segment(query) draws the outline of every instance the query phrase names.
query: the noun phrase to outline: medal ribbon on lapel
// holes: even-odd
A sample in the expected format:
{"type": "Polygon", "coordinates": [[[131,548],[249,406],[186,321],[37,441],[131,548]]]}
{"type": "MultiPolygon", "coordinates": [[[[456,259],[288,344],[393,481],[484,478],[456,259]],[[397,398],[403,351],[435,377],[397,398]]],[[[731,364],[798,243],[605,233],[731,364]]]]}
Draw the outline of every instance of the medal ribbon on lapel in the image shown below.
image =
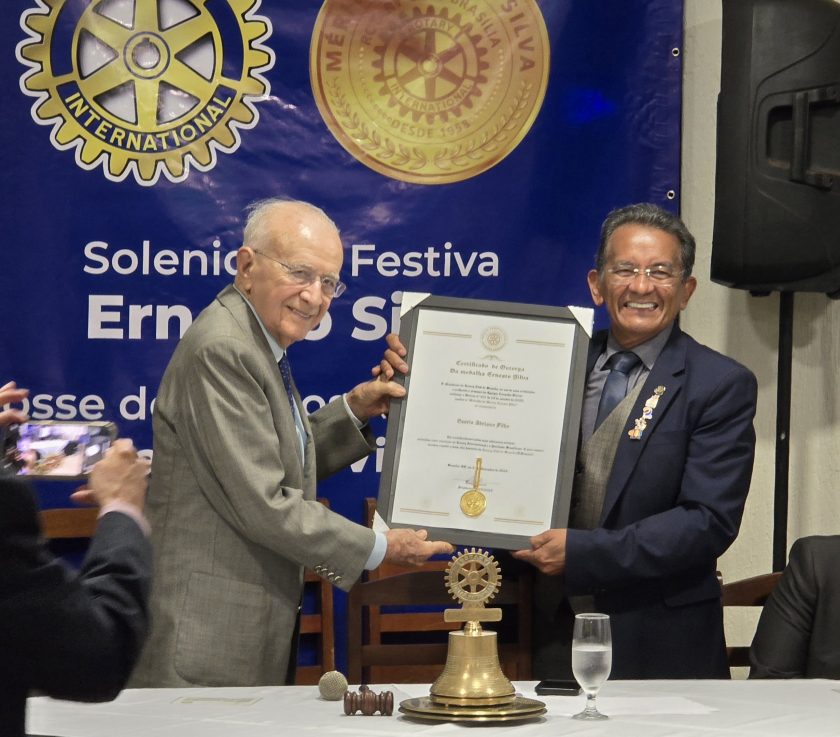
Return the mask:
{"type": "Polygon", "coordinates": [[[659,385],[654,390],[654,394],[645,401],[641,418],[634,419],[634,427],[628,431],[628,435],[631,440],[640,440],[647,426],[647,423],[653,419],[653,411],[657,406],[660,397],[666,390],[665,386],[659,385]]]}

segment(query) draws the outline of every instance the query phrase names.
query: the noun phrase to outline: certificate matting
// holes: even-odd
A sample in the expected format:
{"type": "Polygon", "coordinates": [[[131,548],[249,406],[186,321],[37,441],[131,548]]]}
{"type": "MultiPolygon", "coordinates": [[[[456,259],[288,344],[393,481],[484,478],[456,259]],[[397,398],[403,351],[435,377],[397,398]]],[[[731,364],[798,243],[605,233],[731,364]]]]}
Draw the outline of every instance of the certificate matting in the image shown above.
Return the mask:
{"type": "Polygon", "coordinates": [[[566,526],[577,445],[588,335],[569,308],[426,296],[402,318],[400,338],[407,349],[410,373],[406,379],[407,397],[391,403],[378,504],[378,510],[390,527],[426,528],[432,536],[457,544],[514,549],[528,547],[530,537],[548,528],[566,526]],[[481,501],[479,510],[463,496],[476,488],[480,493],[466,498],[481,501]]]}

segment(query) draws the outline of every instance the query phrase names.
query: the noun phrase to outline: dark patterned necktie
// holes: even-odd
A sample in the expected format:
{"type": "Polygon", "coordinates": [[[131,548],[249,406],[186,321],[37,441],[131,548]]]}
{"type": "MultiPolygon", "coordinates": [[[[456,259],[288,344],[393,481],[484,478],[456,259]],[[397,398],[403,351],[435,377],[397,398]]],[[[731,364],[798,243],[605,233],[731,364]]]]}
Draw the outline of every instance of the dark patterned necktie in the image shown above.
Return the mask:
{"type": "Polygon", "coordinates": [[[287,355],[285,352],[278,365],[293,415],[295,415],[295,401],[293,392],[290,366],[287,355]]]}
{"type": "Polygon", "coordinates": [[[601,394],[595,425],[596,430],[603,421],[624,398],[627,393],[630,372],[641,362],[636,353],[623,351],[614,353],[605,363],[605,367],[610,369],[601,394]]]}

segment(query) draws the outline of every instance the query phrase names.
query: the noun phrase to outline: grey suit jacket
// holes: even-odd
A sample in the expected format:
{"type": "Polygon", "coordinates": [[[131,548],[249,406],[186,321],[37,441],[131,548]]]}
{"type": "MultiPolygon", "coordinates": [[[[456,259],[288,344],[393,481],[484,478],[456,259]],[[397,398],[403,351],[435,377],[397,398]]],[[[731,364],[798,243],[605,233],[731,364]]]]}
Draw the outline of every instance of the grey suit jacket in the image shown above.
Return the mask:
{"type": "Polygon", "coordinates": [[[764,607],[750,651],[751,670],[749,678],[789,678],[798,677],[840,679],[840,570],[837,565],[840,558],[840,535],[806,537],[796,541],[791,550],[789,564],[764,607]]]}
{"type": "Polygon", "coordinates": [[[154,454],[147,508],[155,557],[155,578],[152,596],[152,632],[131,685],[136,687],[207,686],[244,686],[284,683],[302,589],[303,567],[315,569],[342,589],[349,589],[361,573],[374,544],[374,532],[337,515],[315,501],[317,481],[372,451],[372,439],[356,428],[339,399],[303,420],[307,431],[306,463],[302,464],[294,421],[279,371],[259,324],[242,296],[230,285],[201,313],[180,342],[163,377],[153,413],[154,454]]]}

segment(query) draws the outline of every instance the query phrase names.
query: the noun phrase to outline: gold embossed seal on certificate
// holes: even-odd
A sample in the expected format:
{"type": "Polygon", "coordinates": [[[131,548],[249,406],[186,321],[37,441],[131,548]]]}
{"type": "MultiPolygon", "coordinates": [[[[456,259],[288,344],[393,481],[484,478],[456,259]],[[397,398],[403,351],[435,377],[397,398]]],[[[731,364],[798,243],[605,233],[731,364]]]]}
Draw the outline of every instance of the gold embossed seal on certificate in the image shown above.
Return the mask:
{"type": "Polygon", "coordinates": [[[528,132],[543,104],[549,72],[549,44],[545,24],[536,0],[380,0],[325,0],[315,25],[310,52],[311,83],[318,108],[332,134],[352,156],[375,171],[398,180],[421,184],[437,184],[461,181],[486,171],[512,152],[528,132]]]}
{"type": "Polygon", "coordinates": [[[485,495],[480,489],[480,478],[482,466],[482,460],[480,457],[476,459],[473,487],[463,494],[460,501],[460,507],[463,513],[469,517],[478,517],[486,510],[487,500],[485,495]]]}

